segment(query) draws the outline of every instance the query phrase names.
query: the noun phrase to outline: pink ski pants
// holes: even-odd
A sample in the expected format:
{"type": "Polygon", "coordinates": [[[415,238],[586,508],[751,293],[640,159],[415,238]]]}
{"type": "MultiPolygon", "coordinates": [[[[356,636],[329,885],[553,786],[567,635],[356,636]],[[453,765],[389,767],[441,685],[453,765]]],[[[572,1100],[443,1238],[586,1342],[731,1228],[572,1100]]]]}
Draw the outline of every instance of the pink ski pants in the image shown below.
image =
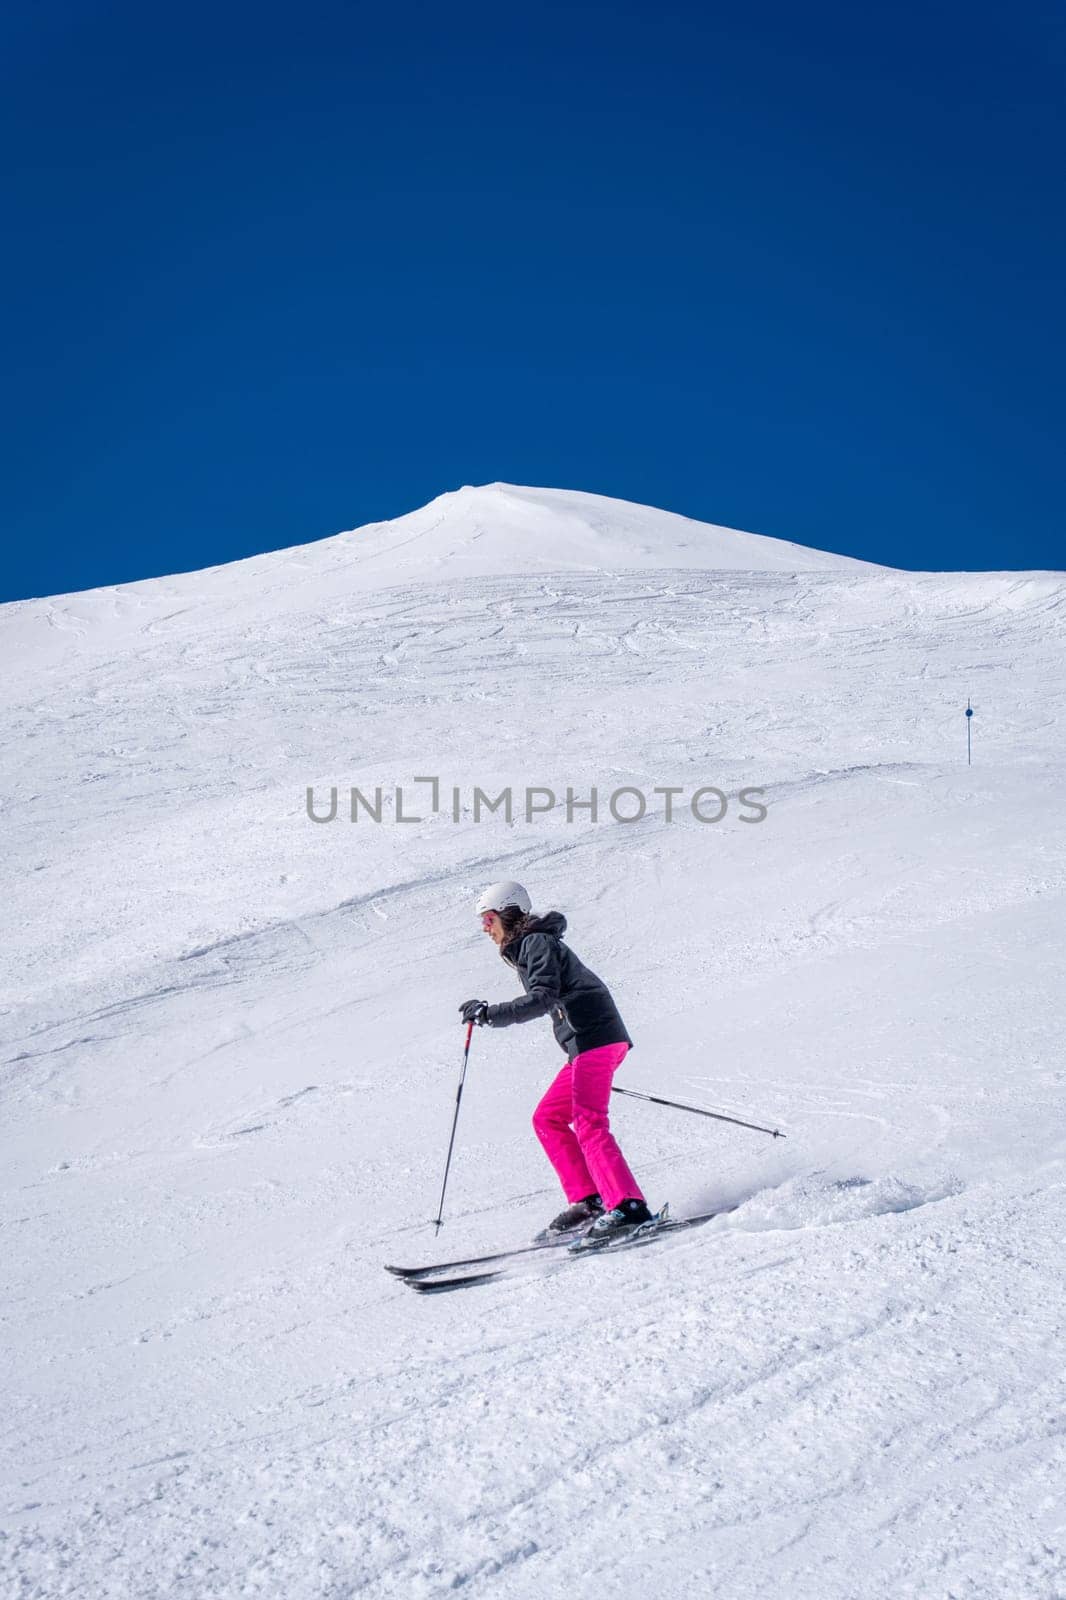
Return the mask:
{"type": "Polygon", "coordinates": [[[609,1128],[608,1107],[612,1077],[628,1051],[628,1045],[621,1041],[580,1053],[560,1071],[535,1109],[532,1121],[534,1129],[561,1182],[568,1202],[572,1203],[598,1191],[606,1209],[612,1209],[626,1198],[645,1199],[609,1128]]]}

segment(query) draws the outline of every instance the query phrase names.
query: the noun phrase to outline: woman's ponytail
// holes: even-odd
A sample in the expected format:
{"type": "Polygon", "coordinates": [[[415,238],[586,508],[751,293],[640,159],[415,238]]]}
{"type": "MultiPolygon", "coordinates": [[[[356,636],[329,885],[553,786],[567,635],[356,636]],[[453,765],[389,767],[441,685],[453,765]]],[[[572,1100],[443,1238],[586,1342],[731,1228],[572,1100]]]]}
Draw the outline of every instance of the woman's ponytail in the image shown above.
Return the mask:
{"type": "Polygon", "coordinates": [[[516,906],[506,906],[497,913],[507,936],[505,943],[509,943],[526,932],[530,926],[539,920],[533,911],[523,912],[516,906]]]}

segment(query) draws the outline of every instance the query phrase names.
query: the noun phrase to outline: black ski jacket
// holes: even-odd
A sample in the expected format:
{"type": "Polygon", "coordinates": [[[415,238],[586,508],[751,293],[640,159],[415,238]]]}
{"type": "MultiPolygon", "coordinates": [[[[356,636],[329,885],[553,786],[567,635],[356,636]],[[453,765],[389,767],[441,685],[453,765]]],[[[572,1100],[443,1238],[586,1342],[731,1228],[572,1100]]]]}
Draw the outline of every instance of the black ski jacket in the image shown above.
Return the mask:
{"type": "Polygon", "coordinates": [[[582,1052],[615,1042],[633,1044],[607,986],[561,941],[567,925],[565,915],[553,911],[539,917],[526,931],[501,948],[501,957],[516,969],[526,993],[521,998],[489,1006],[485,1021],[496,1028],[529,1021],[551,1013],[555,1038],[570,1060],[582,1052]]]}

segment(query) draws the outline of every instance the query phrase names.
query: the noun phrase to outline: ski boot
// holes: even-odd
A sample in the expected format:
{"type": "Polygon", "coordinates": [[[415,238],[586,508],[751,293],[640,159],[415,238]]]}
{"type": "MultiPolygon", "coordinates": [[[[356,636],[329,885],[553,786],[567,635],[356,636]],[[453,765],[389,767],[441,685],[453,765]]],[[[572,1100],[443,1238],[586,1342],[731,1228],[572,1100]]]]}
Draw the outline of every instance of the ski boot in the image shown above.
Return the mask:
{"type": "Polygon", "coordinates": [[[655,1220],[645,1202],[641,1199],[632,1198],[623,1200],[612,1210],[602,1212],[570,1248],[575,1251],[605,1247],[615,1243],[655,1220]]]}
{"type": "Polygon", "coordinates": [[[549,1242],[562,1238],[568,1234],[579,1235],[592,1223],[603,1214],[603,1203],[598,1194],[592,1194],[568,1207],[557,1216],[535,1238],[538,1243],[549,1242]]]}

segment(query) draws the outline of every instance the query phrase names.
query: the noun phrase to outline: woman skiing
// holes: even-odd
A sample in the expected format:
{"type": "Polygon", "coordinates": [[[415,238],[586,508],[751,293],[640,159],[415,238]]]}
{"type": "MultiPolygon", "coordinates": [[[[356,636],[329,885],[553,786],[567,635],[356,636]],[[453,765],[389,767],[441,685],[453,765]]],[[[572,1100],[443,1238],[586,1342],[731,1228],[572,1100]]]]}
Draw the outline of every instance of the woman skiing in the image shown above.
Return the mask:
{"type": "Polygon", "coordinates": [[[532,915],[530,897],[520,884],[507,880],[489,886],[476,902],[483,929],[499,948],[501,957],[516,969],[525,992],[523,997],[493,1005],[481,1000],[469,1000],[459,1007],[463,1022],[502,1027],[551,1014],[555,1037],[569,1059],[534,1110],[533,1127],[561,1182],[569,1205],[548,1226],[552,1234],[582,1230],[589,1244],[609,1242],[616,1235],[652,1218],[645,1199],[609,1128],[608,1107],[612,1076],[633,1044],[606,985],[561,941],[568,923],[560,912],[532,915]]]}

